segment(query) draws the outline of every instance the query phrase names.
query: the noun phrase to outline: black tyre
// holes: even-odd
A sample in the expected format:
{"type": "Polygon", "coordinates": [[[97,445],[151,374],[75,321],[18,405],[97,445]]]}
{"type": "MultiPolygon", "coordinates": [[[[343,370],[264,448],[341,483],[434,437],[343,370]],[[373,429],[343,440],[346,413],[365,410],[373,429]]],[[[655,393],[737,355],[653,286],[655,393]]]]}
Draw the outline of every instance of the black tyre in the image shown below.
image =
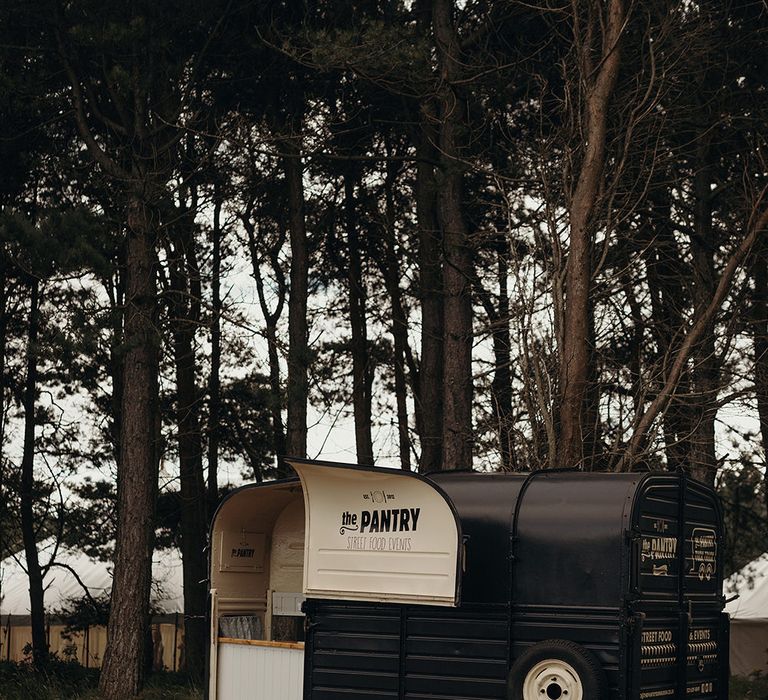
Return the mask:
{"type": "Polygon", "coordinates": [[[514,663],[509,674],[507,700],[607,700],[605,675],[600,664],[593,654],[576,643],[565,640],[547,640],[528,648],[514,663]]]}

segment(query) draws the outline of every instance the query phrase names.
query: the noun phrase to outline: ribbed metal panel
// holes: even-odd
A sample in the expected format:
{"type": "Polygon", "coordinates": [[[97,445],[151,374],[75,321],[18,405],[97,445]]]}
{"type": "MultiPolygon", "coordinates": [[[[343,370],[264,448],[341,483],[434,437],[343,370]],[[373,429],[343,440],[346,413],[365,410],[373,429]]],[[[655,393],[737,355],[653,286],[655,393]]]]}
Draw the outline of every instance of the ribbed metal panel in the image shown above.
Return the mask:
{"type": "Polygon", "coordinates": [[[303,688],[304,651],[300,649],[290,649],[221,643],[218,652],[218,687],[217,700],[242,700],[246,698],[253,700],[302,700],[303,688]]]}
{"type": "Polygon", "coordinates": [[[509,619],[505,608],[494,611],[415,606],[409,607],[385,604],[375,606],[351,603],[341,605],[312,600],[308,643],[311,672],[307,698],[314,700],[419,700],[423,698],[434,700],[493,700],[504,697],[509,663],[508,650],[509,619]]]}
{"type": "Polygon", "coordinates": [[[392,605],[373,606],[361,604],[338,605],[323,603],[311,617],[311,700],[334,700],[339,697],[348,700],[385,700],[398,698],[400,638],[400,606],[392,605]]]}
{"type": "Polygon", "coordinates": [[[466,609],[444,610],[409,608],[405,622],[404,677],[405,688],[403,697],[407,700],[420,700],[425,697],[434,700],[490,700],[505,697],[507,680],[509,619],[506,612],[487,612],[466,609]]]}

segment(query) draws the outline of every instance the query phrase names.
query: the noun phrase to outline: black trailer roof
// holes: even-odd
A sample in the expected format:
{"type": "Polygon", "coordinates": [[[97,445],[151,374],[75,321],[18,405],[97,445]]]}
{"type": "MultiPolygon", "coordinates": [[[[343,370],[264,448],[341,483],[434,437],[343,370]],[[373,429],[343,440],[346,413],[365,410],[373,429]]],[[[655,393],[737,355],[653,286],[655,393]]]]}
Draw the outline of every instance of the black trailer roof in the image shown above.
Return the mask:
{"type": "Polygon", "coordinates": [[[623,530],[629,529],[634,496],[640,481],[650,478],[650,474],[587,473],[574,470],[542,470],[530,473],[437,472],[429,475],[451,498],[459,515],[466,540],[466,562],[462,585],[462,603],[502,604],[511,601],[528,605],[545,599],[555,605],[565,603],[560,598],[567,594],[569,604],[604,604],[605,600],[619,601],[623,530]],[[513,575],[525,566],[525,577],[513,575]]]}
{"type": "Polygon", "coordinates": [[[454,504],[462,524],[462,530],[466,540],[464,572],[462,582],[462,602],[508,603],[510,593],[510,573],[511,539],[516,509],[520,492],[530,475],[526,473],[505,473],[453,472],[434,472],[427,476],[442,488],[454,504]]]}
{"type": "Polygon", "coordinates": [[[536,605],[544,601],[551,605],[618,607],[629,581],[630,556],[628,535],[631,530],[634,501],[642,483],[654,480],[654,476],[646,474],[583,473],[571,472],[552,473],[541,472],[531,479],[518,507],[515,550],[515,569],[526,572],[524,576],[513,573],[512,598],[516,605],[536,605]]]}
{"type": "MultiPolygon", "coordinates": [[[[462,603],[476,603],[532,605],[617,606],[633,585],[638,595],[654,589],[656,595],[664,595],[663,584],[668,584],[670,596],[678,591],[675,563],[670,559],[668,576],[647,575],[643,586],[644,571],[636,572],[640,579],[631,581],[633,561],[632,543],[653,546],[653,534],[666,538],[663,532],[648,531],[659,522],[669,522],[666,540],[678,532],[677,520],[687,521],[680,531],[680,549],[692,547],[697,532],[711,532],[718,542],[723,534],[718,501],[712,489],[687,479],[681,474],[658,472],[634,473],[588,473],[571,470],[544,470],[532,473],[437,472],[429,475],[451,498],[459,515],[466,542],[466,561],[462,584],[462,603]]],[[[715,563],[715,578],[698,581],[691,571],[687,588],[705,595],[718,594],[722,568],[715,563]]],[[[690,565],[698,561],[695,552],[682,553],[690,565]]],[[[650,556],[641,559],[650,567],[654,562],[650,556]]],[[[716,550],[713,555],[704,554],[705,558],[720,558],[716,550]]]]}

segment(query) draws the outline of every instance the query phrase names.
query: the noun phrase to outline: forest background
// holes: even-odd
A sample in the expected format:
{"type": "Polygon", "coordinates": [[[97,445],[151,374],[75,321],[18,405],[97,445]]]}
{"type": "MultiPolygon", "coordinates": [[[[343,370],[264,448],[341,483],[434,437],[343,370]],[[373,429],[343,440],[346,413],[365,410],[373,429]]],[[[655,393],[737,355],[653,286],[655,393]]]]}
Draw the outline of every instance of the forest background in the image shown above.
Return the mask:
{"type": "Polygon", "coordinates": [[[768,120],[765,0],[262,0],[129,0],[1,0],[0,5],[0,553],[25,550],[30,582],[34,664],[46,665],[42,576],[54,563],[38,556],[36,542],[51,535],[115,561],[101,692],[113,699],[142,688],[152,548],[177,544],[183,553],[188,666],[204,669],[207,523],[223,493],[241,480],[267,480],[285,473],[279,456],[316,456],[412,469],[484,469],[682,470],[718,488],[726,506],[729,572],[763,551],[766,533],[768,422],[768,120]]]}

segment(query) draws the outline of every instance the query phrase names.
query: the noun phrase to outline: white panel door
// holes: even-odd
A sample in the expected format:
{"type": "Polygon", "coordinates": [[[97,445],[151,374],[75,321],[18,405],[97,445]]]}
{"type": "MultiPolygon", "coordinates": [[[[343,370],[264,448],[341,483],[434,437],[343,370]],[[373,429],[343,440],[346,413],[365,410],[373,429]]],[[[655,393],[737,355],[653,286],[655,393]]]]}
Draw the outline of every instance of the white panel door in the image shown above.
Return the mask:
{"type": "Polygon", "coordinates": [[[303,685],[304,650],[300,648],[290,648],[267,644],[257,646],[252,644],[223,642],[219,644],[218,655],[218,687],[217,700],[302,700],[303,685]]]}

